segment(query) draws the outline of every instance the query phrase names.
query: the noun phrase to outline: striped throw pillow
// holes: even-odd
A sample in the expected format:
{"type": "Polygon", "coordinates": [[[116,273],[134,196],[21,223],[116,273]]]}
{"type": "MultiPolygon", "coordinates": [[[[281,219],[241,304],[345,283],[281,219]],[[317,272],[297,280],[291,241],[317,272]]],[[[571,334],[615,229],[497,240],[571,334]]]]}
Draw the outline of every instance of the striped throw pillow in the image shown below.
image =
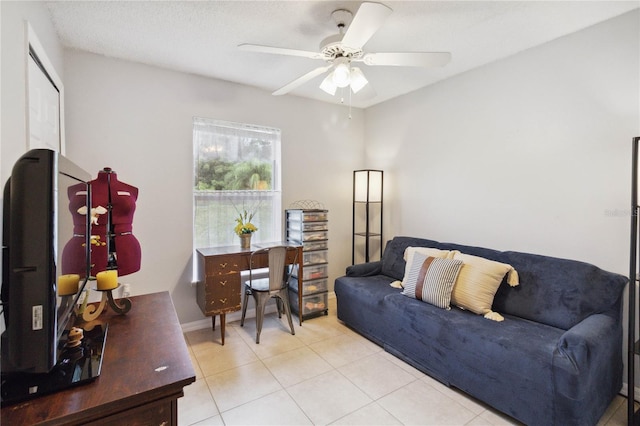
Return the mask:
{"type": "Polygon", "coordinates": [[[451,294],[454,284],[463,264],[461,260],[437,258],[429,256],[419,253],[415,253],[408,268],[404,279],[405,287],[402,294],[431,304],[440,308],[449,309],[451,294]]]}
{"type": "Polygon", "coordinates": [[[446,250],[442,250],[434,248],[426,247],[414,247],[410,246],[405,249],[404,255],[405,265],[405,274],[403,279],[401,283],[401,287],[404,288],[408,273],[411,266],[413,257],[415,253],[420,253],[426,256],[429,256],[437,258],[453,258],[453,252],[446,250]]]}

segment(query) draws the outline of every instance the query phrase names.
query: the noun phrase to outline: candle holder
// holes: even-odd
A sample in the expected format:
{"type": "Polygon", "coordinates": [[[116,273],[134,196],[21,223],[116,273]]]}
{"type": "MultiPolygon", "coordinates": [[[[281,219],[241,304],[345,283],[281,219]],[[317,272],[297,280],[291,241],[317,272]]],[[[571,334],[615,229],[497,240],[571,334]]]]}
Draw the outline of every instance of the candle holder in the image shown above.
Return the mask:
{"type": "Polygon", "coordinates": [[[126,314],[131,309],[132,303],[128,298],[123,298],[119,299],[120,304],[114,299],[112,291],[117,289],[122,285],[118,283],[118,284],[115,288],[106,290],[98,289],[97,287],[92,289],[103,293],[100,302],[97,306],[95,304],[87,305],[82,315],[84,321],[88,322],[96,319],[103,311],[108,303],[115,313],[122,315],[126,314]]]}

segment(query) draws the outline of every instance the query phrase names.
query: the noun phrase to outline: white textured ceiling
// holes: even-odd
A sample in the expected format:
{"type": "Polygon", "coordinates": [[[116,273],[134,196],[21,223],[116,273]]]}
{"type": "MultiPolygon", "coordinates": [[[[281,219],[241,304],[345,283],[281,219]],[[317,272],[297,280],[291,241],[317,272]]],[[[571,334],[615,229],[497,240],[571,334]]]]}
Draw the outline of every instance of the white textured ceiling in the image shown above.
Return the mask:
{"type": "MultiPolygon", "coordinates": [[[[330,12],[344,7],[355,13],[361,2],[323,1],[61,1],[46,2],[62,43],[66,47],[263,88],[271,92],[322,64],[321,60],[241,51],[236,48],[241,42],[316,51],[322,39],[337,32],[330,12]]],[[[353,107],[367,107],[579,30],[640,7],[637,1],[383,1],[394,10],[382,27],[365,46],[365,52],[409,51],[451,51],[453,61],[445,67],[433,69],[361,66],[375,92],[353,95],[353,107]]],[[[318,88],[323,76],[319,76],[289,94],[335,103],[340,102],[339,91],[334,98],[318,88]]]]}

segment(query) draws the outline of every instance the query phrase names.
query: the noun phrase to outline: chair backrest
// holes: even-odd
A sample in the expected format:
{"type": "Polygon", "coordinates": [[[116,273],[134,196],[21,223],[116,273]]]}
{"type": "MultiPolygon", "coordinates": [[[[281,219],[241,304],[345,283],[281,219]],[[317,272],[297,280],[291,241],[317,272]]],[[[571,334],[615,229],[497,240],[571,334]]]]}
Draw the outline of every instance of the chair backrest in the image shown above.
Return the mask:
{"type": "MultiPolygon", "coordinates": [[[[287,271],[285,267],[287,252],[287,246],[274,246],[276,247],[271,247],[254,251],[251,256],[251,268],[253,268],[253,256],[268,252],[269,270],[269,291],[277,291],[287,286],[291,273],[287,271]]],[[[297,257],[297,250],[296,250],[293,262],[295,264],[297,257]]],[[[252,272],[250,268],[250,275],[252,272]]]]}

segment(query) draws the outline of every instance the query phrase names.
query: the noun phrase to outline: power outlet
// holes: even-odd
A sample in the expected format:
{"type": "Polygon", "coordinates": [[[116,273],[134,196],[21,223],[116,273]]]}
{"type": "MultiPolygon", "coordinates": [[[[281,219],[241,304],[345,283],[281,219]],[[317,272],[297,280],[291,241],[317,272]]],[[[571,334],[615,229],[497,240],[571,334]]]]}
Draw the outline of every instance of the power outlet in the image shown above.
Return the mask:
{"type": "Polygon", "coordinates": [[[128,297],[131,295],[130,288],[130,284],[123,284],[122,287],[122,297],[128,297]]]}

